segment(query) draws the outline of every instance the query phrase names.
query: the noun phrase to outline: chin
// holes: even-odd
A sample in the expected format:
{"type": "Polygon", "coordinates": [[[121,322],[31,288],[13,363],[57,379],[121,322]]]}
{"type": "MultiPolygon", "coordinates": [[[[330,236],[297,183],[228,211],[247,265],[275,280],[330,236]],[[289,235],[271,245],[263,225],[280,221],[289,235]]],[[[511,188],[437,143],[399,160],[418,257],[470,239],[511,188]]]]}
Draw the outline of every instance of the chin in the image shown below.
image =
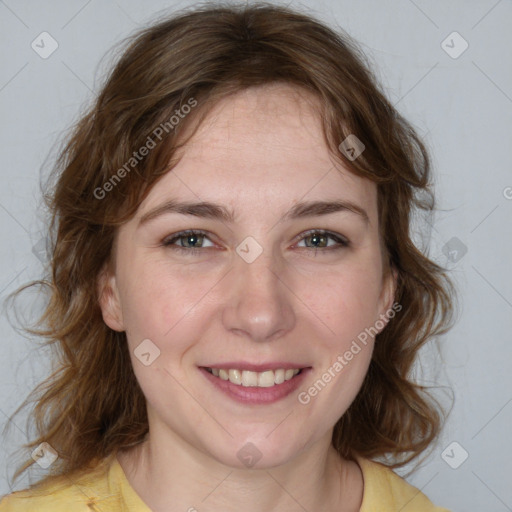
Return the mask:
{"type": "Polygon", "coordinates": [[[297,443],[297,447],[291,444],[287,444],[285,439],[277,437],[273,440],[269,440],[267,431],[263,436],[259,437],[255,436],[249,437],[240,436],[229,440],[225,449],[219,453],[217,448],[209,450],[210,456],[226,466],[238,469],[268,469],[284,465],[288,463],[296,457],[301,450],[301,446],[297,443]]]}

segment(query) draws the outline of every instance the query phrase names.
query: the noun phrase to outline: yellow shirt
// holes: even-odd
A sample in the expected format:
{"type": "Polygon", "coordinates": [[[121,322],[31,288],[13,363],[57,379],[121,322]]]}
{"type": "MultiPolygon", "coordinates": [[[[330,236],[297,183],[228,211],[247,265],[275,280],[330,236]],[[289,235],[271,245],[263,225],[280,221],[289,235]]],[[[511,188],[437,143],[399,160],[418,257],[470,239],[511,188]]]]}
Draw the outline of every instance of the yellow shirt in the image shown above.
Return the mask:
{"type": "MultiPolygon", "coordinates": [[[[129,483],[116,457],[111,459],[105,459],[103,473],[85,474],[72,482],[64,476],[62,481],[50,482],[39,492],[19,491],[4,497],[0,503],[0,512],[24,512],[28,511],[47,512],[152,512],[136,493],[129,483]]],[[[445,509],[434,506],[424,494],[401,478],[388,468],[369,459],[357,459],[363,473],[364,485],[363,501],[359,512],[450,512],[445,509]]]]}

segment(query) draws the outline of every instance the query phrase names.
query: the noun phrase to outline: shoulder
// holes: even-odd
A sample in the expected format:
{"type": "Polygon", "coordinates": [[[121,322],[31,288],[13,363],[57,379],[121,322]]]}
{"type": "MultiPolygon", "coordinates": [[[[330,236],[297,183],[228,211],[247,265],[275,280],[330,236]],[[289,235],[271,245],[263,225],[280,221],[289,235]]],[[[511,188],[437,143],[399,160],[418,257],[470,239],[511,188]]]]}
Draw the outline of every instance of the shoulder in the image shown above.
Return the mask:
{"type": "Polygon", "coordinates": [[[3,497],[0,503],[0,512],[21,512],[37,510],[39,512],[89,512],[93,510],[101,510],[105,512],[120,510],[118,507],[120,495],[112,486],[109,476],[109,464],[106,459],[95,469],[81,473],[72,477],[68,476],[56,477],[46,483],[31,489],[15,492],[3,497]]]}
{"type": "Polygon", "coordinates": [[[42,492],[34,493],[29,490],[15,492],[4,497],[0,502],[0,512],[25,512],[37,510],[39,512],[75,512],[89,510],[87,497],[74,492],[70,485],[69,487],[53,491],[49,487],[42,492]]]}
{"type": "Polygon", "coordinates": [[[360,512],[390,512],[399,510],[402,512],[450,512],[446,509],[437,507],[418,489],[407,482],[395,473],[389,468],[377,462],[368,459],[358,458],[357,461],[362,470],[364,482],[364,488],[363,501],[360,512]]]}

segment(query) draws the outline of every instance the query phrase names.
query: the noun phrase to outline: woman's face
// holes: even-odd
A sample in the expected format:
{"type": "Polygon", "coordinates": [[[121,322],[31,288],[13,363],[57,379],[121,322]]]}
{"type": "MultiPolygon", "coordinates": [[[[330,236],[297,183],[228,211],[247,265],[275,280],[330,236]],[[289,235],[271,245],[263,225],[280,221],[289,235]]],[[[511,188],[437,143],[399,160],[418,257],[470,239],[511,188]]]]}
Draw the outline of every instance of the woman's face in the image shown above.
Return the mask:
{"type": "Polygon", "coordinates": [[[176,440],[232,467],[269,467],[285,463],[321,439],[330,438],[333,426],[357,395],[368,367],[374,343],[368,329],[383,329],[383,319],[393,302],[394,280],[383,277],[382,254],[379,246],[376,185],[333,163],[324,140],[319,119],[312,106],[314,99],[286,85],[277,85],[248,89],[218,103],[185,148],[181,161],[154,186],[133,218],[118,229],[113,270],[101,302],[104,319],[111,328],[126,331],[135,374],[147,400],[151,434],[176,440]],[[184,230],[201,230],[194,235],[177,235],[184,230]]]}

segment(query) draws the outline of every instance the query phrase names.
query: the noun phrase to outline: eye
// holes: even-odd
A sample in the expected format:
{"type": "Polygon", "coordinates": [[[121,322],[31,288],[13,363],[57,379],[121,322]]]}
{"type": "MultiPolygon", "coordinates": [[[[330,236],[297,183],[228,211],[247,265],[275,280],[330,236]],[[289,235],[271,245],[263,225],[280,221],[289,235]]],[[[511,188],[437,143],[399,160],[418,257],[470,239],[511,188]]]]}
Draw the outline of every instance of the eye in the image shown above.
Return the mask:
{"type": "MultiPolygon", "coordinates": [[[[162,243],[163,246],[173,248],[171,249],[190,254],[199,253],[204,246],[204,240],[208,240],[207,233],[201,230],[186,230],[172,235],[171,238],[166,238],[162,243]],[[174,245],[178,241],[184,241],[184,245],[174,245]]],[[[212,243],[209,247],[213,247],[212,243]]]]}
{"type": "MultiPolygon", "coordinates": [[[[201,230],[187,230],[174,234],[164,240],[161,245],[189,255],[199,253],[204,249],[215,246],[209,239],[206,232],[201,230]],[[210,245],[205,245],[205,240],[209,240],[210,245]]],[[[324,249],[322,252],[337,250],[348,247],[350,243],[345,237],[325,230],[317,229],[313,229],[302,234],[299,239],[299,243],[303,242],[307,245],[300,247],[314,251],[315,256],[319,249],[324,249]],[[329,244],[330,239],[335,244],[329,244]],[[311,239],[310,243],[306,242],[311,239]]]]}
{"type": "Polygon", "coordinates": [[[329,251],[342,249],[349,246],[350,244],[348,240],[340,235],[324,230],[318,229],[314,229],[308,231],[301,236],[299,243],[304,241],[306,244],[305,248],[313,249],[316,255],[317,249],[325,249],[329,251]],[[334,240],[334,244],[329,245],[329,240],[334,240]],[[309,244],[306,241],[311,240],[309,244]]]}

